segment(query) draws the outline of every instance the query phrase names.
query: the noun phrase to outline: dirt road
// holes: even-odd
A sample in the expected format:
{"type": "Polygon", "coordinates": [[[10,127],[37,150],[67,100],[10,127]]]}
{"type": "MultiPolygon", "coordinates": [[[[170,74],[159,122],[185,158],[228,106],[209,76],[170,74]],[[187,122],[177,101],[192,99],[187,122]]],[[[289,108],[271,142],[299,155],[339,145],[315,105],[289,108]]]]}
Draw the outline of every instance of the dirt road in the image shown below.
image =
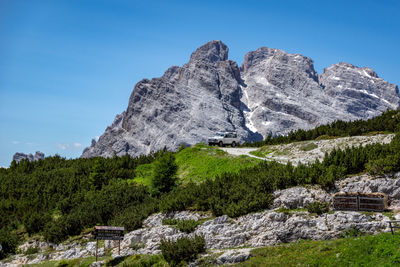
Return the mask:
{"type": "Polygon", "coordinates": [[[237,156],[244,155],[255,158],[263,160],[268,160],[265,158],[263,158],[255,156],[249,153],[256,150],[259,148],[237,148],[225,147],[221,147],[220,149],[232,155],[237,156]]]}

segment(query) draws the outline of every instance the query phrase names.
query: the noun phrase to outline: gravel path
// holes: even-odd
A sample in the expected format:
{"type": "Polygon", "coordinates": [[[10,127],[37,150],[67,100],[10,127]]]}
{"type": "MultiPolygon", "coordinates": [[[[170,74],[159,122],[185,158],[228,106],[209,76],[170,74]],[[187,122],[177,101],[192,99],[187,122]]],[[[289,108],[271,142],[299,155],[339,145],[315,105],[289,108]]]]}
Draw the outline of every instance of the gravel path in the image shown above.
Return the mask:
{"type": "Polygon", "coordinates": [[[266,158],[258,157],[251,154],[249,153],[256,150],[259,148],[235,148],[225,147],[221,147],[220,149],[232,155],[237,156],[244,155],[255,158],[263,160],[267,160],[266,158]]]}

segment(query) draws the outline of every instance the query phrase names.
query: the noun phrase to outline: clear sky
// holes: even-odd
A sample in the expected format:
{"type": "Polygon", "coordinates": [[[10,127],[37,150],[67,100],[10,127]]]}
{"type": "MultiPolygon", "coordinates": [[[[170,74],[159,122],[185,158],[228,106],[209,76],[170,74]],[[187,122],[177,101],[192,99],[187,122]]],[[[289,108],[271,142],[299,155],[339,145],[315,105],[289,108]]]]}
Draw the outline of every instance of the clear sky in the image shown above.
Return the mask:
{"type": "Polygon", "coordinates": [[[196,48],[209,40],[222,40],[230,49],[230,58],[241,64],[246,53],[262,46],[282,49],[291,53],[300,53],[313,59],[317,71],[321,73],[324,67],[343,61],[359,66],[368,66],[374,69],[380,77],[394,84],[400,85],[400,1],[395,0],[333,1],[250,1],[218,0],[182,1],[62,0],[0,0],[0,166],[8,166],[15,152],[33,153],[39,149],[47,155],[57,154],[69,158],[78,157],[93,137],[101,135],[116,115],[126,109],[129,97],[135,84],[143,78],[160,77],[169,66],[184,64],[196,48]]]}

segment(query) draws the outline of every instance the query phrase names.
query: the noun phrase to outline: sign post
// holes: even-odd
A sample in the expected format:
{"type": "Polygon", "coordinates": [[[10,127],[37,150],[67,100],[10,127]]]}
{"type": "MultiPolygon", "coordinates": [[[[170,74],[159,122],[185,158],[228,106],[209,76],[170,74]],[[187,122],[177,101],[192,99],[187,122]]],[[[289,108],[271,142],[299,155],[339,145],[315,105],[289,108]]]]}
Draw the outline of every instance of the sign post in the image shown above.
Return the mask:
{"type": "Polygon", "coordinates": [[[94,229],[94,234],[96,241],[96,254],[95,252],[96,259],[96,263],[98,259],[98,240],[118,240],[118,255],[120,255],[120,241],[123,240],[123,236],[124,227],[106,226],[95,226],[94,229]]]}

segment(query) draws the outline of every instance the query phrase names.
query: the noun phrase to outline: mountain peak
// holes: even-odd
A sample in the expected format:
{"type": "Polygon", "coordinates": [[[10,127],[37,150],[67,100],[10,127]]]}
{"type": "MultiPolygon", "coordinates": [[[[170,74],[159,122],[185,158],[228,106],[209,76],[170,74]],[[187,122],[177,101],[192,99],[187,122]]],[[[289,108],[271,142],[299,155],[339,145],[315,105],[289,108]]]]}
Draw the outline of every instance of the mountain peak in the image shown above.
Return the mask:
{"type": "Polygon", "coordinates": [[[215,40],[208,42],[200,47],[194,52],[192,54],[190,58],[190,62],[201,60],[205,60],[211,62],[213,62],[224,61],[228,59],[228,53],[229,49],[228,48],[224,43],[219,40],[215,40]]]}
{"type": "Polygon", "coordinates": [[[380,79],[371,68],[359,68],[347,63],[335,64],[328,68],[319,76],[314,69],[312,59],[299,54],[292,54],[278,49],[263,47],[248,53],[240,70],[235,62],[228,60],[228,47],[220,41],[210,41],[197,49],[190,57],[190,62],[179,67],[175,66],[168,69],[161,78],[140,80],[133,90],[126,111],[117,117],[101,137],[82,153],[82,157],[123,155],[127,153],[133,156],[149,153],[163,148],[176,149],[181,143],[190,144],[204,142],[217,131],[236,131],[242,141],[261,140],[269,134],[286,134],[292,130],[301,129],[308,129],[337,120],[367,119],[376,116],[389,108],[394,109],[400,106],[400,97],[397,86],[380,79]]]}

